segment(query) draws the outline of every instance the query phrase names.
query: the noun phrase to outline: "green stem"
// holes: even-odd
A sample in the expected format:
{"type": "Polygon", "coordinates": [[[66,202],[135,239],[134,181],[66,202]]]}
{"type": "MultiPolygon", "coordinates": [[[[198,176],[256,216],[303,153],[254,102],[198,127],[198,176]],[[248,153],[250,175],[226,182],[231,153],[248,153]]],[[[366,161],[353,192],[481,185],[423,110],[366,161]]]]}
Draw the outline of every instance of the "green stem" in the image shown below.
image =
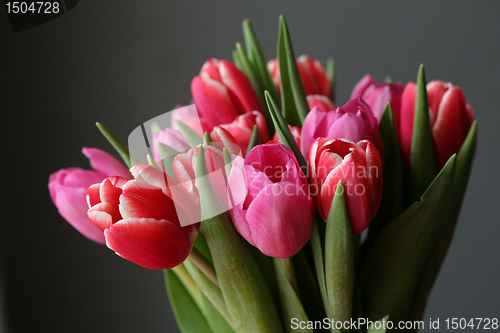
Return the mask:
{"type": "Polygon", "coordinates": [[[219,288],[220,288],[218,280],[213,265],[195,248],[194,247],[188,257],[189,259],[193,261],[200,270],[219,288]]]}

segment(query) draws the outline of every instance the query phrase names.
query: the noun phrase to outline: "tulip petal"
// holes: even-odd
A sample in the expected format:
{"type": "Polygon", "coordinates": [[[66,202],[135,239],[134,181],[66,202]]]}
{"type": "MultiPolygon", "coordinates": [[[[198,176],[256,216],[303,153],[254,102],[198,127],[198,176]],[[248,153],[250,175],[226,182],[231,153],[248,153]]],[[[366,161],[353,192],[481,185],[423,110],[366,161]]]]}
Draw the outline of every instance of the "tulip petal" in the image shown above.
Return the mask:
{"type": "Polygon", "coordinates": [[[251,234],[252,244],[261,250],[261,252],[269,256],[281,258],[288,258],[296,254],[307,242],[311,234],[312,226],[312,200],[299,188],[295,185],[290,183],[277,183],[265,187],[249,206],[246,216],[251,234]]]}
{"type": "Polygon", "coordinates": [[[124,219],[131,218],[150,218],[159,220],[162,219],[167,219],[173,223],[179,223],[176,208],[171,198],[165,195],[162,189],[152,189],[144,188],[133,182],[129,182],[124,185],[122,194],[120,198],[119,210],[124,219]]]}
{"type": "Polygon", "coordinates": [[[98,229],[90,220],[87,215],[88,207],[85,200],[87,189],[85,188],[80,188],[68,187],[57,185],[54,189],[56,199],[54,203],[58,209],[60,215],[78,231],[86,237],[96,242],[104,244],[104,236],[101,230],[98,229]]]}
{"type": "Polygon", "coordinates": [[[191,242],[179,226],[165,219],[159,220],[148,218],[129,218],[119,221],[105,231],[106,245],[120,256],[141,266],[152,269],[164,269],[176,266],[184,261],[193,247],[191,242]]]}
{"type": "Polygon", "coordinates": [[[122,219],[120,214],[117,209],[114,208],[110,203],[104,202],[105,203],[100,203],[92,207],[88,211],[88,217],[96,227],[103,231],[108,228],[115,223],[122,219]]]}
{"type": "Polygon", "coordinates": [[[95,170],[101,173],[105,174],[105,177],[114,176],[118,176],[131,179],[130,174],[126,167],[118,160],[110,154],[102,150],[95,148],[83,148],[82,153],[89,159],[91,167],[95,170]]]}

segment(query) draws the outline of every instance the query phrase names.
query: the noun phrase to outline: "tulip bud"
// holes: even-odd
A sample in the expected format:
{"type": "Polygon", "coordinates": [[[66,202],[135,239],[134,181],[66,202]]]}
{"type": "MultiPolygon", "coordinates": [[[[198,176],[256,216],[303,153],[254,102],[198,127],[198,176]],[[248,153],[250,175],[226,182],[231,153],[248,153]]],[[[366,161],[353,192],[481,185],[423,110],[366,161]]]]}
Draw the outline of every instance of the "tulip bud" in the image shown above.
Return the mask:
{"type": "Polygon", "coordinates": [[[193,98],[197,108],[210,127],[222,124],[231,123],[238,116],[247,112],[258,111],[262,112],[259,100],[249,80],[238,68],[228,61],[224,60],[210,59],[203,66],[199,75],[192,80],[191,87],[193,98]]]}
{"type": "MultiPolygon", "coordinates": [[[[196,220],[197,217],[190,216],[192,210],[182,208],[174,202],[170,186],[175,186],[177,193],[181,187],[174,179],[166,175],[156,168],[147,165],[141,164],[134,166],[131,170],[136,179],[131,180],[120,177],[108,177],[101,183],[93,185],[87,191],[87,201],[89,206],[88,217],[104,234],[106,245],[120,256],[141,266],[152,269],[162,269],[174,267],[183,262],[190,253],[199,228],[199,224],[190,224],[184,227],[180,225],[179,218],[196,220]]],[[[191,204],[185,200],[179,204],[188,205],[191,204]]],[[[188,194],[183,198],[189,198],[188,194]]]]}
{"type": "Polygon", "coordinates": [[[315,198],[316,207],[323,219],[327,219],[339,180],[344,184],[344,192],[354,234],[357,235],[368,227],[380,207],[382,196],[382,165],[380,157],[374,145],[368,140],[361,141],[356,144],[344,139],[329,140],[325,138],[317,138],[312,145],[309,156],[311,191],[315,198]]]}
{"type": "Polygon", "coordinates": [[[396,125],[396,129],[398,129],[400,109],[401,107],[401,96],[404,88],[400,82],[394,83],[387,83],[378,85],[374,77],[367,73],[355,86],[351,94],[351,99],[360,96],[370,107],[374,115],[377,119],[380,122],[387,103],[390,103],[392,109],[394,121],[396,125]]]}
{"type": "MultiPolygon", "coordinates": [[[[429,109],[429,118],[434,145],[437,164],[439,170],[445,165],[447,161],[454,153],[458,153],[462,145],[475,118],[473,110],[469,103],[466,102],[465,97],[461,88],[454,86],[450,83],[445,83],[435,79],[427,84],[427,89],[429,109]]],[[[406,86],[402,94],[400,127],[399,130],[399,138],[403,159],[406,165],[409,165],[413,132],[414,115],[415,109],[416,87],[415,83],[409,82],[406,86]]]]}
{"type": "Polygon", "coordinates": [[[378,127],[378,123],[369,106],[359,97],[358,97],[331,112],[323,112],[318,108],[314,108],[307,116],[302,127],[301,140],[301,151],[304,156],[308,156],[312,142],[317,138],[321,137],[329,139],[339,139],[341,138],[356,142],[363,140],[369,140],[374,144],[378,151],[383,161],[383,144],[378,127]]]}
{"type": "Polygon", "coordinates": [[[311,234],[313,218],[313,212],[312,199],[309,194],[307,180],[291,150],[282,144],[268,144],[254,147],[244,161],[241,157],[235,157],[229,176],[229,182],[231,193],[235,206],[231,211],[232,220],[237,231],[251,244],[258,248],[263,253],[269,256],[281,258],[289,258],[296,254],[307,242],[311,234]]]}
{"type": "MultiPolygon", "coordinates": [[[[314,59],[307,55],[302,55],[296,60],[299,73],[304,89],[306,95],[323,95],[331,100],[332,94],[331,82],[327,76],[325,67],[323,65],[320,61],[314,59]]],[[[280,82],[279,65],[277,59],[273,59],[268,62],[268,68],[271,74],[276,87],[280,90],[280,82]]]]}
{"type": "MultiPolygon", "coordinates": [[[[253,112],[249,112],[239,116],[232,122],[228,124],[222,124],[219,126],[229,133],[241,149],[241,152],[246,153],[252,136],[254,125],[257,125],[260,138],[260,142],[264,143],[269,141],[269,133],[264,116],[260,112],[254,111],[253,112]]],[[[229,153],[237,155],[239,154],[231,151],[229,153]]],[[[222,141],[217,139],[213,141],[221,142],[222,141]]],[[[234,142],[228,139],[227,142],[234,142]]]]}
{"type": "Polygon", "coordinates": [[[315,108],[316,107],[320,109],[321,111],[326,112],[333,110],[335,110],[337,107],[334,102],[327,97],[323,95],[308,95],[307,98],[308,103],[309,107],[311,110],[315,108]]]}
{"type": "Polygon", "coordinates": [[[82,234],[93,241],[100,243],[104,243],[104,238],[102,232],[92,224],[87,215],[88,208],[85,199],[88,187],[94,184],[102,181],[107,177],[114,175],[131,178],[130,173],[118,160],[108,153],[96,148],[83,148],[82,151],[85,156],[89,158],[91,166],[95,171],[76,168],[70,168],[62,169],[50,175],[48,186],[51,198],[54,204],[63,218],[82,234]]]}

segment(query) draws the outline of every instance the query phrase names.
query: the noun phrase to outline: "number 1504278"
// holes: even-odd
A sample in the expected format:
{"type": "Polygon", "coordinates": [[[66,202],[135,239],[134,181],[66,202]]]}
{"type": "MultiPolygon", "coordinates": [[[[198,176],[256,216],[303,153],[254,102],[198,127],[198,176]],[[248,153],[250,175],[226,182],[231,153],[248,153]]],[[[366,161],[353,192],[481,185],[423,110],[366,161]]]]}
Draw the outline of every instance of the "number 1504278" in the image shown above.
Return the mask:
{"type": "Polygon", "coordinates": [[[30,13],[35,13],[56,14],[60,12],[61,8],[58,2],[7,2],[6,6],[8,14],[14,14],[23,13],[21,14],[30,13]]]}

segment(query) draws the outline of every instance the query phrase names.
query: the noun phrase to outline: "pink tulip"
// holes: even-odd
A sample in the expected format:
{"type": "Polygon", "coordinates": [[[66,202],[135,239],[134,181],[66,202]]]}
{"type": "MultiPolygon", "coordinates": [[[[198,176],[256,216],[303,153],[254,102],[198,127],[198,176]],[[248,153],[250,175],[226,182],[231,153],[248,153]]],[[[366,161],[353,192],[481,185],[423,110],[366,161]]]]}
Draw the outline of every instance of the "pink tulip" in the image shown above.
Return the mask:
{"type": "Polygon", "coordinates": [[[337,107],[334,102],[330,100],[327,96],[321,95],[308,95],[307,97],[308,105],[311,110],[315,108],[316,107],[320,109],[321,111],[326,112],[333,110],[335,110],[337,107]]]}
{"type": "Polygon", "coordinates": [[[78,168],[70,168],[62,169],[50,175],[48,186],[51,198],[58,210],[61,216],[73,226],[77,230],[86,237],[96,242],[104,244],[104,238],[102,233],[92,223],[87,216],[87,212],[88,208],[85,199],[88,187],[93,184],[100,182],[107,177],[114,175],[131,178],[130,174],[126,168],[116,159],[108,153],[96,148],[83,148],[82,153],[89,158],[91,166],[95,171],[78,168]]]}
{"type": "MultiPolygon", "coordinates": [[[[297,65],[306,96],[315,94],[327,96],[330,100],[332,97],[332,92],[331,83],[327,76],[325,68],[320,61],[314,59],[307,55],[303,55],[296,59],[297,65]]],[[[276,87],[280,90],[280,81],[279,64],[277,59],[273,59],[268,62],[268,69],[271,74],[276,87]]]]}
{"type": "Polygon", "coordinates": [[[204,118],[199,114],[195,105],[191,104],[192,105],[185,106],[177,105],[171,112],[171,129],[180,129],[175,121],[180,121],[192,129],[202,138],[205,132],[209,132],[210,128],[208,124],[204,118]]]}
{"type": "Polygon", "coordinates": [[[257,111],[262,112],[259,100],[248,78],[234,65],[228,61],[213,59],[209,59],[203,66],[200,75],[195,77],[192,81],[191,86],[192,94],[197,108],[210,127],[218,125],[231,123],[236,117],[247,112],[257,111]]]}
{"type": "Polygon", "coordinates": [[[251,138],[254,126],[256,124],[258,129],[261,143],[269,142],[269,134],[265,119],[263,115],[260,112],[254,111],[238,116],[231,124],[221,124],[220,127],[225,129],[226,131],[230,133],[240,147],[243,154],[246,154],[251,138]]]}
{"type": "MultiPolygon", "coordinates": [[[[187,153],[182,153],[175,156],[173,164],[173,170],[176,178],[185,188],[190,195],[199,203],[198,178],[196,173],[198,154],[198,147],[190,149],[187,153]]],[[[204,155],[207,168],[211,181],[216,191],[223,206],[227,210],[231,209],[230,208],[229,200],[227,190],[224,159],[222,150],[212,146],[203,146],[204,155]]]]}
{"type": "Polygon", "coordinates": [[[229,183],[232,197],[235,206],[231,211],[233,223],[238,232],[251,244],[256,247],[263,253],[269,256],[281,258],[289,258],[296,254],[307,242],[311,234],[313,217],[313,208],[312,199],[309,194],[307,180],[291,150],[282,144],[267,144],[254,147],[245,159],[238,157],[234,158],[229,178],[229,183]]]}
{"type": "Polygon", "coordinates": [[[317,138],[311,147],[309,158],[311,186],[311,190],[315,195],[316,206],[323,219],[327,219],[339,180],[343,180],[344,192],[354,234],[357,235],[368,227],[378,210],[382,200],[382,166],[380,157],[374,145],[368,140],[361,141],[356,144],[344,139],[329,140],[324,138],[317,138]]]}
{"type": "Polygon", "coordinates": [[[397,129],[399,124],[399,117],[401,105],[401,96],[404,88],[400,82],[394,83],[387,83],[378,85],[374,77],[367,73],[355,86],[351,94],[351,99],[352,99],[358,96],[362,97],[365,102],[369,105],[374,115],[380,123],[380,121],[388,101],[391,105],[394,121],[397,129]]]}
{"type": "Polygon", "coordinates": [[[329,139],[343,138],[355,142],[363,140],[370,140],[376,147],[383,160],[383,143],[379,132],[377,119],[374,117],[370,108],[362,99],[358,97],[348,102],[343,106],[331,112],[324,112],[315,107],[307,116],[303,124],[301,136],[301,151],[304,156],[308,156],[311,145],[316,138],[323,137],[329,139]]]}
{"type": "MultiPolygon", "coordinates": [[[[434,80],[427,84],[430,123],[434,144],[437,166],[441,169],[445,164],[451,155],[459,151],[475,118],[473,110],[469,103],[466,102],[463,92],[460,88],[438,80],[434,80]]],[[[411,148],[413,132],[414,115],[416,95],[416,84],[410,81],[406,86],[402,96],[400,129],[399,138],[403,159],[407,166],[410,162],[411,148]]]]}
{"type": "MultiPolygon", "coordinates": [[[[294,139],[299,147],[300,147],[301,129],[300,127],[292,126],[288,125],[294,139]]],[[[273,139],[271,142],[274,143],[279,143],[279,136],[278,132],[275,132],[273,139]]]]}
{"type": "Polygon", "coordinates": [[[141,266],[152,269],[162,269],[174,267],[183,262],[190,253],[199,228],[199,224],[191,224],[182,228],[179,222],[179,218],[188,218],[189,211],[183,209],[178,204],[174,203],[170,186],[175,185],[179,190],[180,186],[174,179],[155,168],[147,165],[137,165],[130,169],[136,179],[131,180],[120,177],[110,177],[98,184],[92,185],[87,191],[87,201],[89,206],[88,217],[104,236],[108,247],[120,256],[141,266]]]}

